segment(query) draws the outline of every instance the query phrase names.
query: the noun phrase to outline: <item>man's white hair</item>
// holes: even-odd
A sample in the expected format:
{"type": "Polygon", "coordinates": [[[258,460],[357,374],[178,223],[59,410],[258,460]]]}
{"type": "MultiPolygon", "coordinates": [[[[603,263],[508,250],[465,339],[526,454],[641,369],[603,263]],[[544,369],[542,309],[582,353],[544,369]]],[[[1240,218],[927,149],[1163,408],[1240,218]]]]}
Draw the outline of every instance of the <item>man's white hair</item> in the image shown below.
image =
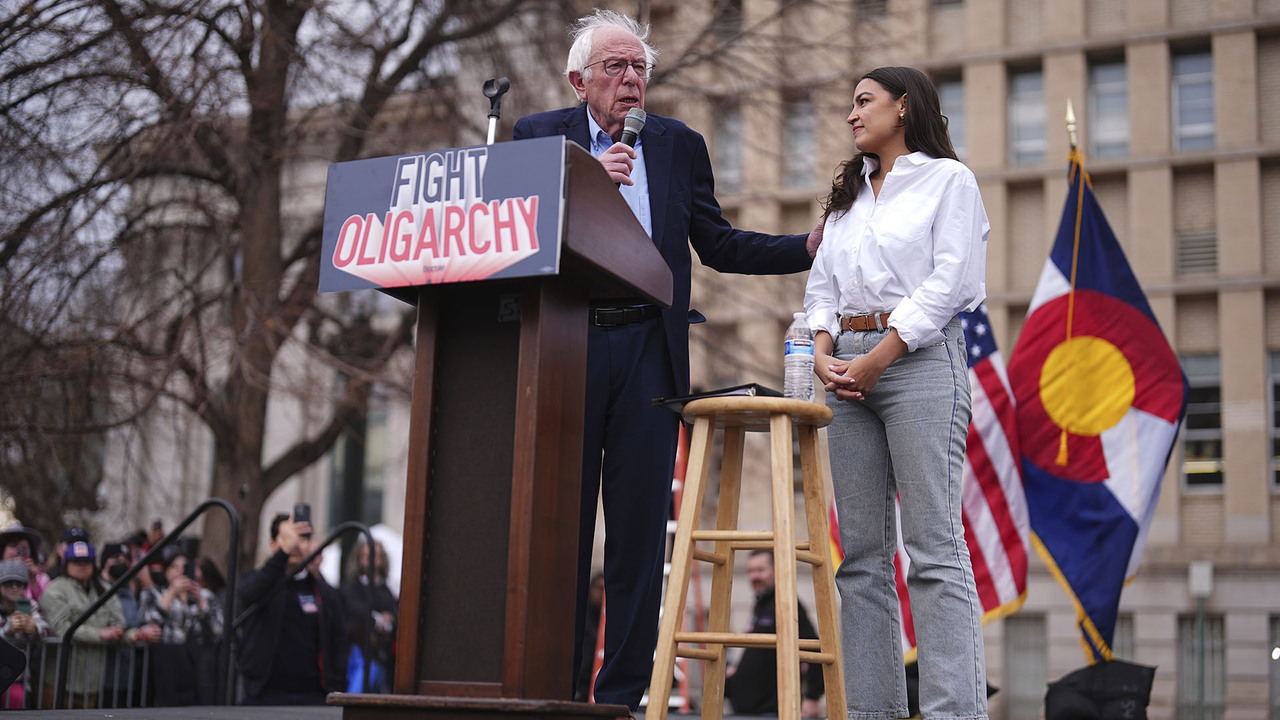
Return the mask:
{"type": "Polygon", "coordinates": [[[581,17],[575,23],[571,36],[573,41],[569,52],[564,73],[567,79],[570,72],[580,72],[585,80],[590,79],[592,68],[586,67],[592,51],[592,37],[596,30],[608,27],[617,27],[637,37],[643,46],[647,62],[651,64],[655,63],[659,52],[647,42],[650,31],[649,25],[642,25],[628,15],[605,9],[596,9],[592,14],[581,17]]]}

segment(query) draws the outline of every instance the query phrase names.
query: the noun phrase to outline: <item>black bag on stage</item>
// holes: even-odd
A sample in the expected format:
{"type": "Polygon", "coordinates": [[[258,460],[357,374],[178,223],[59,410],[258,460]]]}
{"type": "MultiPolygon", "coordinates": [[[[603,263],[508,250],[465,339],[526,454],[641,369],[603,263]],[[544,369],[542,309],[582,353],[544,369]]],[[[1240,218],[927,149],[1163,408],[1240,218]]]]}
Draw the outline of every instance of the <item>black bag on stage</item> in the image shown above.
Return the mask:
{"type": "Polygon", "coordinates": [[[1045,720],[1146,720],[1146,713],[1156,668],[1117,660],[1099,663],[1077,670],[1050,684],[1045,697],[1045,720]]]}

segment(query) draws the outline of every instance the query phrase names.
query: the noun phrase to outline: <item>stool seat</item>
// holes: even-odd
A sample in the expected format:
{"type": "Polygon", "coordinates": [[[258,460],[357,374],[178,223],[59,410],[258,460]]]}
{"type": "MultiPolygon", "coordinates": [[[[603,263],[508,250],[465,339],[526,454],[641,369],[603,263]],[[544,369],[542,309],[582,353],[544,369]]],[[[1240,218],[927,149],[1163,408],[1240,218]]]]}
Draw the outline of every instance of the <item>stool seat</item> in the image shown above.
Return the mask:
{"type": "Polygon", "coordinates": [[[729,427],[741,427],[750,432],[760,432],[769,431],[771,418],[780,413],[790,416],[793,423],[824,427],[830,424],[834,415],[828,407],[812,402],[790,398],[761,396],[728,396],[707,398],[690,402],[684,407],[682,415],[686,423],[693,424],[698,416],[712,416],[715,420],[715,427],[722,429],[729,427]]]}
{"type": "Polygon", "coordinates": [[[778,655],[778,717],[782,720],[800,720],[800,662],[822,664],[829,717],[843,720],[847,716],[833,574],[825,547],[827,510],[816,430],[832,422],[833,412],[824,405],[796,399],[753,396],[729,396],[693,400],[684,407],[682,417],[693,426],[684,489],[673,543],[671,569],[662,617],[646,716],[656,720],[666,720],[676,656],[706,661],[702,709],[703,720],[722,719],[727,647],[773,647],[778,655]],[[796,602],[777,602],[775,633],[734,633],[728,628],[735,552],[761,549],[774,551],[775,599],[796,598],[796,563],[812,564],[819,638],[800,640],[796,602]],[[738,530],[738,516],[745,432],[770,432],[770,475],[773,528],[769,530],[738,530]],[[714,566],[707,632],[680,631],[693,561],[707,562],[714,566]],[[715,529],[697,529],[709,469],[714,431],[724,431],[719,504],[715,529]],[[806,523],[810,540],[797,542],[794,530],[793,431],[798,434],[806,523]],[[712,551],[698,549],[697,542],[715,543],[712,551]]]}

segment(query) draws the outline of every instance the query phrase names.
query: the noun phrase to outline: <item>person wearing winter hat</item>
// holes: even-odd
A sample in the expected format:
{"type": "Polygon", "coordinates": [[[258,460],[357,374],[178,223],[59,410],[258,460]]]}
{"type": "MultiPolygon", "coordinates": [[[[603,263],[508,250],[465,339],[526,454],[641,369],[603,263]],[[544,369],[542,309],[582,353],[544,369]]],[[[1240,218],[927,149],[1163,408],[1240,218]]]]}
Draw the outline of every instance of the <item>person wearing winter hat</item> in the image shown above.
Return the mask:
{"type": "Polygon", "coordinates": [[[24,593],[30,600],[38,600],[41,594],[48,585],[51,579],[40,567],[37,556],[41,542],[41,536],[35,531],[16,523],[0,531],[0,560],[20,559],[28,569],[27,585],[24,593]]]}
{"type": "MultiPolygon", "coordinates": [[[[19,648],[24,648],[32,642],[38,641],[51,632],[36,602],[25,596],[24,592],[27,588],[29,571],[25,563],[19,557],[0,561],[0,638],[19,648]]],[[[0,698],[0,709],[22,709],[29,690],[29,674],[23,673],[0,698]]]]}
{"type": "MultiPolygon", "coordinates": [[[[127,628],[119,599],[113,595],[77,629],[72,639],[82,646],[77,648],[68,672],[67,688],[72,707],[97,707],[104,663],[104,646],[125,643],[154,643],[160,640],[160,627],[149,625],[138,628],[127,628]]],[[[88,541],[77,540],[67,544],[64,552],[65,574],[53,580],[43,595],[43,609],[54,634],[64,637],[74,620],[95,602],[105,589],[95,570],[96,551],[88,541]]],[[[54,693],[53,682],[57,676],[56,653],[45,653],[45,707],[53,707],[54,693]]]]}

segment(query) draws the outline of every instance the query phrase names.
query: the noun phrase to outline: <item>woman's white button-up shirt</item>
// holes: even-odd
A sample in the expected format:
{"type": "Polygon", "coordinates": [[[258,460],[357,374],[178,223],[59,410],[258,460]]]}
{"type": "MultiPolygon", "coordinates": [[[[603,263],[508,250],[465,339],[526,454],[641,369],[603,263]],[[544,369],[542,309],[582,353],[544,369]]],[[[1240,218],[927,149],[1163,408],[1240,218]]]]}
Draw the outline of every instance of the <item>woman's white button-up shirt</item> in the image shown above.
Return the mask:
{"type": "Polygon", "coordinates": [[[871,190],[869,176],[878,166],[876,158],[864,157],[863,186],[849,211],[828,217],[806,288],[805,307],[811,329],[825,330],[834,338],[840,333],[839,316],[892,311],[888,326],[895,328],[910,350],[944,341],[941,329],[960,311],[975,309],[985,298],[986,243],[990,227],[974,175],[963,163],[915,152],[898,158],[884,180],[878,198],[871,190]]]}

